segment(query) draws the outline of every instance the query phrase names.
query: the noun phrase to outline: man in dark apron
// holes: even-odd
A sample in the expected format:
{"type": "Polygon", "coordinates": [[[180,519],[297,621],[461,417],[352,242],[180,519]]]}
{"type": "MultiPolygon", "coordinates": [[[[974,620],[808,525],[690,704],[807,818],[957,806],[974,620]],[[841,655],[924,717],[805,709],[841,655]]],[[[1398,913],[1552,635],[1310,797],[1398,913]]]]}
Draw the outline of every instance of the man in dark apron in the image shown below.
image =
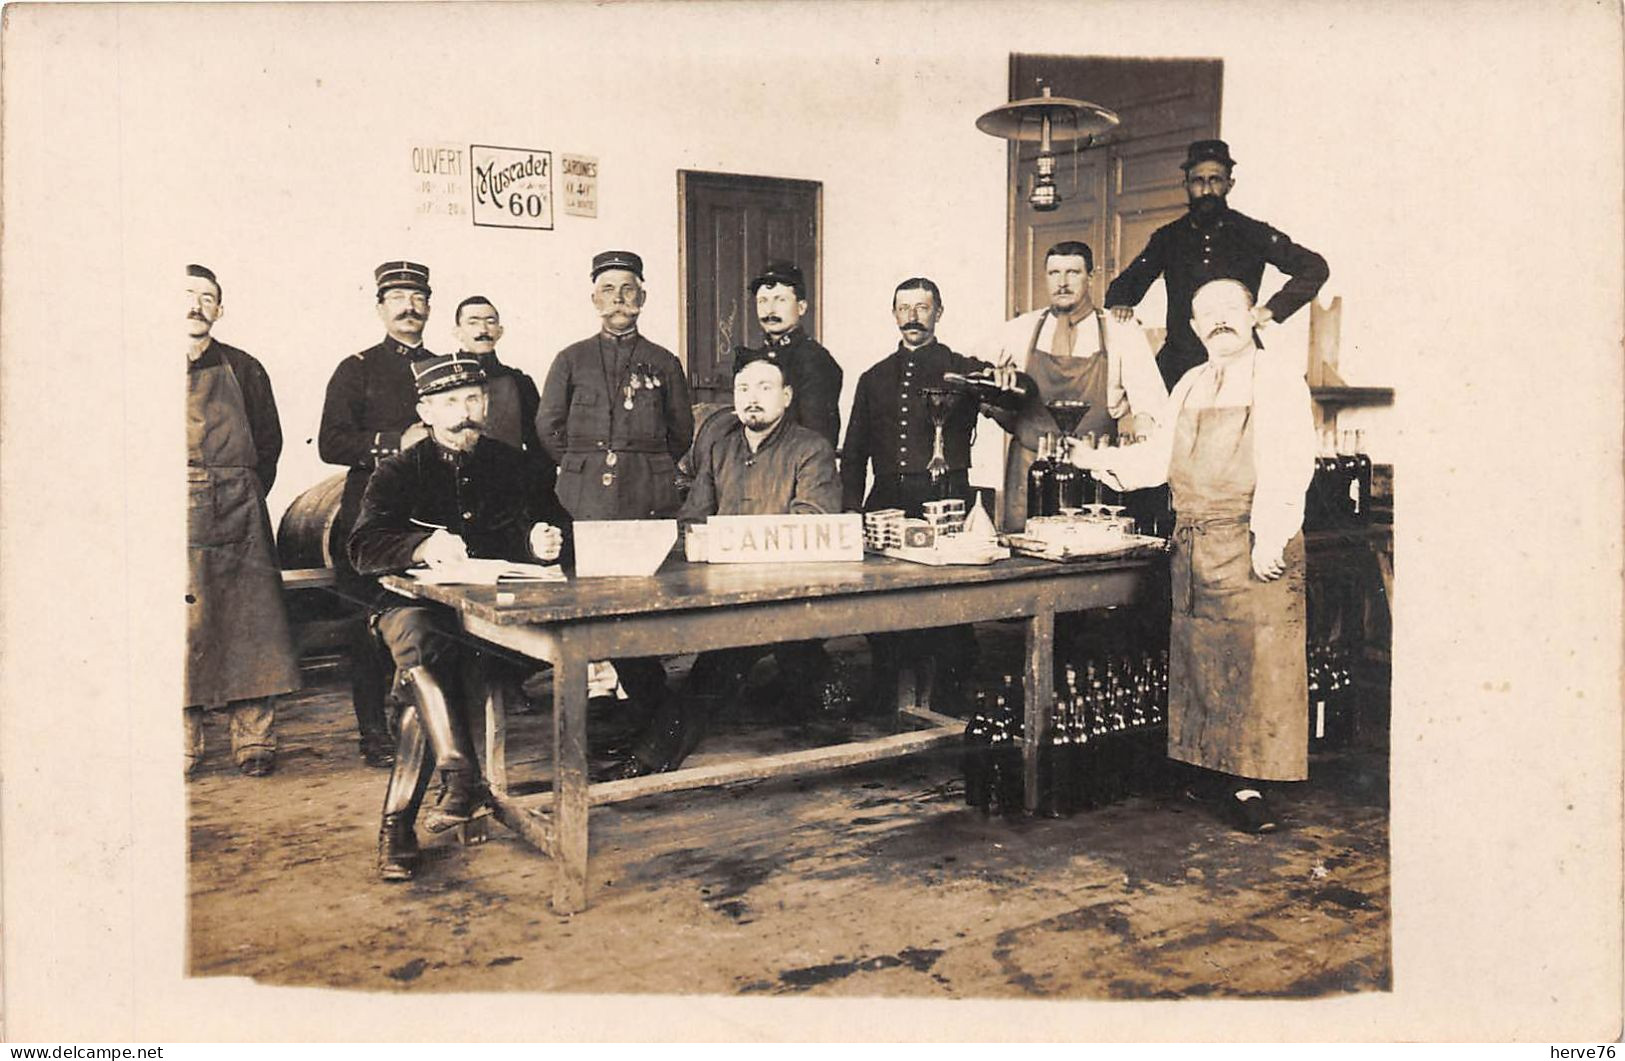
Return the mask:
{"type": "MultiPolygon", "coordinates": [[[[542,444],[558,464],[557,497],[575,520],[661,519],[674,517],[679,507],[676,460],[687,452],[693,440],[693,414],[686,375],[675,355],[641,335],[637,324],[646,300],[642,258],[633,252],[612,250],[594,256],[591,268],[592,302],[603,323],[597,334],[564,348],[554,359],[543,386],[536,427],[542,444]]],[[[656,711],[667,695],[665,674],[658,657],[612,660],[621,684],[636,707],[656,711]]]]}
{"type": "Polygon", "coordinates": [[[1218,280],[1200,287],[1193,297],[1191,325],[1208,352],[1208,361],[1187,373],[1170,398],[1167,419],[1147,442],[1123,451],[1076,451],[1073,461],[1125,488],[1169,482],[1177,516],[1173,547],[1169,690],[1169,756],[1210,772],[1201,778],[1233,824],[1248,832],[1270,831],[1278,820],[1264,783],[1298,781],[1308,777],[1303,522],[1304,494],[1312,476],[1316,444],[1309,395],[1300,366],[1273,359],[1255,345],[1252,292],[1239,280],[1218,280]]]}
{"type": "Polygon", "coordinates": [[[188,647],[185,680],[186,768],[189,775],[201,762],[204,752],[203,709],[224,706],[231,712],[230,733],[234,759],[245,775],[263,776],[275,765],[275,697],[300,688],[298,663],[289,630],[265,497],[273,482],[282,439],[269,378],[256,358],[211,337],[212,325],[223,313],[221,288],[213,272],[201,265],[188,265],[186,288],[188,334],[187,409],[188,467],[188,647]]]}
{"type": "Polygon", "coordinates": [[[1049,306],[1006,321],[983,357],[1000,365],[1009,364],[1028,374],[1036,384],[1016,411],[989,409],[989,415],[1012,435],[1007,452],[1000,528],[1010,533],[1025,527],[1027,476],[1043,433],[1060,433],[1045,403],[1061,399],[1086,401],[1091,406],[1073,434],[1079,438],[1091,433],[1105,445],[1115,441],[1118,421],[1131,415],[1155,420],[1168,396],[1142,331],[1135,325],[1111,321],[1095,307],[1089,287],[1094,255],[1086,243],[1067,240],[1048,249],[1044,264],[1049,306]]]}
{"type": "MultiPolygon", "coordinates": [[[[387,335],[380,343],[340,361],[327,386],[318,437],[318,450],[323,461],[349,468],[333,533],[338,592],[350,601],[363,602],[371,593],[371,582],[353,572],[342,546],[354,524],[368,479],[380,460],[403,451],[427,436],[427,430],[417,419],[413,364],[433,356],[421,342],[430,309],[429,269],[408,260],[381,263],[375,270],[378,313],[387,335]]],[[[371,635],[359,624],[350,651],[351,690],[362,755],[369,765],[388,768],[395,753],[385,710],[391,671],[371,635]]]]}

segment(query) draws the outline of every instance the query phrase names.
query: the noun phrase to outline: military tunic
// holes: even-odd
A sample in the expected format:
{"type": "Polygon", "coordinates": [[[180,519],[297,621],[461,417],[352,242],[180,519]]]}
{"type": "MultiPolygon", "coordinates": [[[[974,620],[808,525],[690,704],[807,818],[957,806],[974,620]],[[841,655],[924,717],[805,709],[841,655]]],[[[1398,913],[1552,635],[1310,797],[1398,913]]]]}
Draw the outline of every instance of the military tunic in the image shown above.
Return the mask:
{"type": "Polygon", "coordinates": [[[779,337],[767,337],[760,351],[751,353],[780,365],[786,380],[793,390],[792,402],[786,414],[787,418],[822,435],[834,449],[839,446],[840,421],[839,402],[843,380],[843,370],[827,350],[798,327],[779,337]]]}
{"type": "MultiPolygon", "coordinates": [[[[927,469],[933,450],[935,433],[924,389],[943,387],[943,372],[971,374],[991,369],[990,363],[959,354],[935,340],[915,350],[900,343],[896,351],[864,372],[858,382],[842,454],[843,506],[849,510],[901,507],[911,516],[919,517],[923,501],[932,499],[933,488],[927,469]],[[864,490],[871,461],[874,469],[874,487],[865,502],[864,490]]],[[[945,496],[971,501],[968,474],[971,462],[971,444],[978,417],[979,404],[972,396],[956,399],[944,423],[944,452],[949,471],[945,496]]]]}
{"type": "Polygon", "coordinates": [[[425,346],[409,347],[387,336],[382,342],[340,362],[328,383],[318,437],[318,449],[323,462],[349,467],[335,532],[342,543],[354,523],[367,481],[380,460],[399,452],[402,432],[417,421],[417,395],[410,363],[434,356],[425,346]]]}
{"type": "MultiPolygon", "coordinates": [[[[430,438],[380,462],[367,485],[360,512],[345,549],[356,572],[369,578],[413,567],[413,552],[439,528],[462,538],[470,557],[536,562],[528,538],[537,523],[548,523],[565,531],[565,550],[559,561],[569,561],[571,522],[549,487],[538,477],[536,465],[516,449],[492,438],[482,437],[467,453],[448,450],[430,438]]],[[[442,608],[408,601],[373,585],[372,601],[381,633],[398,669],[433,663],[453,649],[457,624],[442,608]]]]}
{"type": "Polygon", "coordinates": [[[566,347],[554,360],[543,387],[536,425],[540,441],[559,466],[557,493],[561,504],[578,520],[670,518],[678,508],[675,461],[688,450],[693,434],[693,416],[686,377],[675,355],[635,331],[619,338],[604,332],[566,347]]]}
{"type": "Polygon", "coordinates": [[[1159,275],[1165,279],[1167,291],[1167,334],[1156,360],[1169,390],[1189,369],[1205,361],[1205,350],[1190,326],[1192,297],[1197,289],[1211,280],[1224,278],[1242,281],[1256,298],[1266,263],[1288,275],[1288,282],[1265,304],[1276,321],[1284,320],[1315,296],[1330,274],[1324,257],[1300,245],[1269,225],[1225,207],[1209,222],[1199,223],[1191,213],[1155,230],[1143,251],[1109,285],[1103,302],[1109,307],[1136,305],[1159,275]]]}

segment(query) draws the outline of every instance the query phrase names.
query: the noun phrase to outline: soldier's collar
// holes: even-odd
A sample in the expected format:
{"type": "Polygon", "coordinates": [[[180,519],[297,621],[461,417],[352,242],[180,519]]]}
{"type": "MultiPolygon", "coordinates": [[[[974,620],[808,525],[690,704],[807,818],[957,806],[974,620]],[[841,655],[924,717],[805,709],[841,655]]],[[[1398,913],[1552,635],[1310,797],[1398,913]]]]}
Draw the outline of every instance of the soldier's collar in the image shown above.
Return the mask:
{"type": "Polygon", "coordinates": [[[798,325],[779,336],[764,335],[764,345],[771,349],[784,349],[794,344],[801,337],[801,329],[798,325]]]}

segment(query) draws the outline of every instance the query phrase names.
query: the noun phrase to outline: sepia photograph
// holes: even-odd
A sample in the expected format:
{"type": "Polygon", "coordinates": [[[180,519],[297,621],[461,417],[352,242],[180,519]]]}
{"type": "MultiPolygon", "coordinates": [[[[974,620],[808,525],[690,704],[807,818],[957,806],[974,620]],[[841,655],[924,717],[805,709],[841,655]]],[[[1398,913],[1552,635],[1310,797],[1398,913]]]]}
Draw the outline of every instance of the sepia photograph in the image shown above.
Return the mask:
{"type": "Polygon", "coordinates": [[[297,1039],[1595,1039],[1620,1032],[1620,21],[1591,4],[1217,5],[1183,3],[16,4],[5,11],[5,616],[5,754],[6,1025],[28,1038],[297,1039]],[[24,395],[64,369],[45,350],[85,345],[91,445],[45,470],[24,395]],[[78,482],[102,548],[17,523],[19,508],[78,482]],[[73,687],[89,707],[77,735],[24,706],[73,687]],[[187,355],[185,401],[161,352],[181,328],[187,355]],[[105,293],[81,339],[63,306],[105,293]],[[101,945],[119,955],[93,978],[69,973],[101,945]],[[35,763],[77,764],[53,793],[35,763]],[[18,964],[59,947],[42,976],[18,964]]]}

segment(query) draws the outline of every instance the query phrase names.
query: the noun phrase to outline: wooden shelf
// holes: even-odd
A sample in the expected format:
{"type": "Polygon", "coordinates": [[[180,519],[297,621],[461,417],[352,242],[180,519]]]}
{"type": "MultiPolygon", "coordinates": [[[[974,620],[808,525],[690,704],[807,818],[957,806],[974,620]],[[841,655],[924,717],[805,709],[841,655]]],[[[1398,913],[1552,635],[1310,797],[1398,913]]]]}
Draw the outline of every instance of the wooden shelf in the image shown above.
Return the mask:
{"type": "Polygon", "coordinates": [[[1311,387],[1311,395],[1314,400],[1322,405],[1349,406],[1363,406],[1392,405],[1394,397],[1394,388],[1388,387],[1335,386],[1311,387]]]}

